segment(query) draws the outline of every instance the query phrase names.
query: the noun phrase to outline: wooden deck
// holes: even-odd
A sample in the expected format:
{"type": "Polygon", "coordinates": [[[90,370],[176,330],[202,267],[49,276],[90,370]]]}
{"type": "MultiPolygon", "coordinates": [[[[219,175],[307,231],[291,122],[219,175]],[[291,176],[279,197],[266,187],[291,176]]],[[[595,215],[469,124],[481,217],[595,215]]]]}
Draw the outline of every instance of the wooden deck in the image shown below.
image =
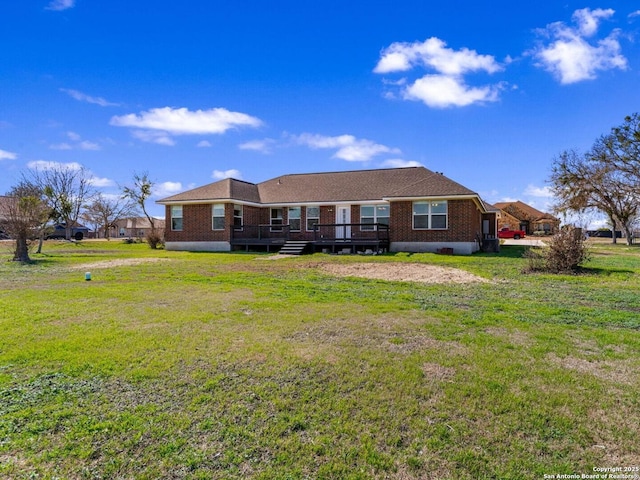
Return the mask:
{"type": "Polygon", "coordinates": [[[290,225],[246,225],[234,231],[231,246],[248,250],[255,249],[270,251],[277,251],[289,240],[308,241],[314,252],[341,253],[373,252],[388,251],[390,243],[389,225],[381,224],[371,224],[352,223],[348,224],[316,224],[313,232],[290,232],[290,225]]]}

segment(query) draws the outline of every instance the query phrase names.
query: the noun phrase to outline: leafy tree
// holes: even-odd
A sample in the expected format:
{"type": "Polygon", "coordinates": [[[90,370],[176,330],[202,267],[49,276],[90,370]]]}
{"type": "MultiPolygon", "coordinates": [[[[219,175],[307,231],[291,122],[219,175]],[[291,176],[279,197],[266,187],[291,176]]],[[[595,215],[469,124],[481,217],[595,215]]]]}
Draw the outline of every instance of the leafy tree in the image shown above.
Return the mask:
{"type": "Polygon", "coordinates": [[[86,207],[81,216],[83,221],[95,227],[96,233],[100,230],[103,232],[104,238],[109,239],[109,229],[120,219],[137,214],[135,203],[131,200],[122,197],[118,198],[112,198],[106,197],[99,192],[86,207]]]}
{"type": "Polygon", "coordinates": [[[34,170],[32,173],[33,183],[41,189],[51,208],[53,220],[65,225],[66,230],[65,235],[66,239],[70,241],[73,227],[77,225],[80,214],[85,204],[94,194],[94,189],[91,182],[91,175],[82,167],[72,165],[55,165],[47,168],[34,170]]]}
{"type": "Polygon", "coordinates": [[[41,236],[41,230],[50,216],[50,210],[43,192],[37,185],[23,180],[9,191],[7,196],[1,199],[0,204],[0,216],[3,228],[15,240],[14,261],[26,263],[30,262],[29,247],[31,242],[41,236]]]}
{"type": "Polygon", "coordinates": [[[157,231],[155,219],[147,212],[146,203],[150,197],[154,186],[154,181],[150,180],[148,172],[144,172],[140,174],[134,173],[133,178],[134,182],[132,187],[126,186],[122,188],[123,197],[132,200],[142,211],[148,220],[151,227],[150,231],[146,237],[147,242],[152,249],[156,249],[162,241],[162,235],[157,231]]]}

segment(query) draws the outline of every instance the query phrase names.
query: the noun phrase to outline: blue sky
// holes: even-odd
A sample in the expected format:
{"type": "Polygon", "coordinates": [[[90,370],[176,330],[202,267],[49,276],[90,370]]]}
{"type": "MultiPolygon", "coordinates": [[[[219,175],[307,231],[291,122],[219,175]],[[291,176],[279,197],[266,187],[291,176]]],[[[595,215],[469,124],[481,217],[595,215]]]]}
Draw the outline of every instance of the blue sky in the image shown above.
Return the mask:
{"type": "MultiPolygon", "coordinates": [[[[596,139],[640,108],[640,1],[559,2],[467,1],[322,1],[108,0],[16,0],[3,3],[0,26],[0,193],[6,193],[27,170],[65,163],[70,169],[82,165],[94,175],[94,183],[104,194],[117,194],[121,185],[129,184],[134,173],[147,171],[156,184],[155,199],[231,176],[258,183],[281,174],[421,165],[444,174],[481,194],[489,202],[520,199],[545,211],[551,201],[546,184],[553,158],[566,148],[588,149],[596,139]]],[[[164,215],[161,207],[153,206],[154,214],[164,215]]]]}

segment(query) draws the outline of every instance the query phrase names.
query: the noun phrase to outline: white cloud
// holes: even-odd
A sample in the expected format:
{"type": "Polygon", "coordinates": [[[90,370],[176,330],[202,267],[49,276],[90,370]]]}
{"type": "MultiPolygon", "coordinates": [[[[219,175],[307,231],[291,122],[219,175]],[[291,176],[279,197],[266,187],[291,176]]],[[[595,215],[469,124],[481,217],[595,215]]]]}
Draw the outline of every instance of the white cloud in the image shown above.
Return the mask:
{"type": "Polygon", "coordinates": [[[82,150],[100,150],[101,148],[99,145],[93,142],[88,141],[84,140],[86,141],[83,141],[78,144],[78,148],[82,150]]]}
{"type": "Polygon", "coordinates": [[[27,167],[34,170],[52,170],[56,169],[69,170],[79,170],[84,169],[82,165],[76,162],[64,163],[52,161],[37,160],[35,161],[28,162],[27,167]]]}
{"type": "Polygon", "coordinates": [[[99,144],[81,139],[81,136],[75,132],[69,131],[67,134],[68,138],[74,142],[72,144],[65,142],[57,144],[53,144],[49,146],[50,149],[57,150],[72,150],[76,149],[81,150],[92,150],[94,151],[102,149],[99,144]]]}
{"type": "Polygon", "coordinates": [[[3,150],[0,149],[0,160],[13,160],[17,158],[17,154],[15,154],[15,153],[3,150]]]}
{"type": "Polygon", "coordinates": [[[89,103],[94,104],[105,107],[110,106],[118,106],[121,104],[110,102],[101,97],[94,97],[86,94],[77,90],[60,88],[60,90],[76,100],[89,103]]]}
{"type": "Polygon", "coordinates": [[[71,131],[69,131],[68,130],[67,135],[72,141],[79,141],[81,140],[81,136],[75,132],[71,131]]]}
{"type": "Polygon", "coordinates": [[[401,153],[400,150],[385,146],[366,139],[358,139],[351,135],[344,135],[332,137],[314,134],[304,133],[297,136],[292,136],[293,140],[298,144],[307,146],[313,149],[335,149],[336,153],[332,157],[348,161],[367,161],[380,154],[387,153],[401,153]]]}
{"type": "Polygon", "coordinates": [[[494,189],[490,190],[487,190],[478,192],[483,200],[492,204],[497,202],[499,197],[500,193],[498,190],[494,189]]]}
{"type": "Polygon", "coordinates": [[[196,146],[200,148],[205,148],[212,147],[212,145],[209,141],[203,140],[199,142],[198,142],[196,146]]]}
{"type": "Polygon", "coordinates": [[[111,117],[110,124],[114,126],[139,128],[154,131],[163,132],[168,135],[187,135],[192,134],[196,135],[221,134],[232,128],[245,126],[257,128],[263,123],[258,118],[239,112],[233,112],[223,108],[215,108],[208,110],[191,111],[186,108],[176,108],[166,107],[157,108],[142,112],[138,115],[130,114],[111,117]]]}
{"type": "Polygon", "coordinates": [[[211,176],[215,179],[220,180],[228,178],[241,179],[242,175],[240,171],[236,169],[230,169],[225,171],[215,170],[213,171],[211,176]]]}
{"type": "Polygon", "coordinates": [[[393,168],[398,168],[417,167],[424,166],[419,162],[411,160],[395,159],[389,159],[382,162],[382,167],[393,168]]]}
{"type": "Polygon", "coordinates": [[[530,184],[525,188],[524,194],[528,196],[540,198],[551,198],[554,196],[550,187],[549,186],[541,187],[535,186],[530,184]]]}
{"type": "Polygon", "coordinates": [[[101,192],[99,193],[103,196],[102,197],[110,201],[118,201],[122,199],[122,193],[113,193],[101,192]]]}
{"type": "Polygon", "coordinates": [[[610,9],[606,10],[600,9],[592,10],[585,8],[574,12],[572,17],[577,27],[571,27],[561,22],[556,22],[537,32],[543,37],[552,39],[548,44],[542,44],[530,52],[537,61],[536,65],[550,72],[563,84],[569,84],[596,78],[596,72],[617,69],[625,70],[627,66],[627,60],[621,53],[621,48],[618,38],[621,32],[615,28],[607,37],[591,42],[588,39],[597,33],[601,20],[609,18],[615,13],[610,9]]]}
{"type": "Polygon", "coordinates": [[[404,99],[423,101],[428,106],[434,108],[460,107],[480,103],[497,101],[501,85],[494,85],[477,88],[466,85],[461,77],[457,77],[444,75],[426,75],[416,81],[404,90],[404,99]]]}
{"type": "Polygon", "coordinates": [[[480,55],[476,51],[465,48],[457,51],[446,47],[446,43],[437,37],[432,37],[421,43],[417,42],[411,43],[397,42],[392,44],[382,51],[380,60],[374,69],[374,73],[386,73],[409,70],[417,65],[431,68],[444,75],[459,75],[474,71],[485,71],[492,74],[503,69],[491,55],[480,55]]]}
{"type": "Polygon", "coordinates": [[[640,10],[636,10],[628,15],[629,20],[630,19],[640,16],[640,10]]]}
{"type": "Polygon", "coordinates": [[[587,37],[592,36],[597,32],[599,25],[601,19],[609,19],[615,12],[611,9],[600,9],[590,10],[588,7],[583,9],[577,10],[573,13],[572,18],[577,25],[580,33],[587,37]]]}
{"type": "MultiPolygon", "coordinates": [[[[398,87],[401,99],[422,101],[428,106],[435,108],[460,107],[478,103],[497,101],[502,84],[479,87],[472,87],[467,85],[463,75],[473,72],[484,72],[492,74],[505,69],[490,55],[482,55],[473,50],[466,48],[455,50],[447,47],[445,42],[438,38],[432,37],[423,42],[406,43],[398,42],[394,43],[382,51],[380,60],[374,69],[375,73],[405,72],[416,67],[426,68],[436,73],[422,76],[412,83],[405,78],[395,81],[383,80],[383,84],[398,87]]],[[[388,90],[383,96],[392,99],[399,96],[388,90]]]]}
{"type": "Polygon", "coordinates": [[[130,133],[135,138],[141,140],[145,142],[154,143],[167,146],[174,146],[176,143],[169,135],[164,132],[163,132],[135,130],[130,133]]]}
{"type": "Polygon", "coordinates": [[[48,5],[46,8],[47,10],[60,11],[75,7],[75,0],[52,0],[48,5]]]}
{"type": "Polygon", "coordinates": [[[73,148],[69,143],[63,142],[64,143],[57,144],[53,144],[49,146],[50,149],[55,150],[72,150],[73,148]]]}
{"type": "Polygon", "coordinates": [[[116,184],[113,180],[106,178],[102,178],[94,176],[89,179],[89,183],[93,186],[98,187],[111,187],[116,185],[116,184]]]}
{"type": "Polygon", "coordinates": [[[272,149],[275,143],[275,140],[267,138],[262,140],[254,140],[246,142],[237,146],[242,150],[249,150],[259,152],[264,154],[268,154],[272,152],[272,149]]]}
{"type": "Polygon", "coordinates": [[[167,181],[154,185],[153,191],[153,195],[160,198],[172,195],[179,192],[183,190],[181,182],[173,182],[167,181]]]}
{"type": "MultiPolygon", "coordinates": [[[[27,167],[32,170],[41,171],[53,170],[72,171],[79,171],[85,168],[82,165],[76,162],[64,163],[52,161],[40,160],[28,162],[27,167]]],[[[101,188],[102,187],[111,187],[116,186],[116,182],[108,178],[95,176],[90,170],[85,169],[89,184],[95,187],[101,188]]]]}

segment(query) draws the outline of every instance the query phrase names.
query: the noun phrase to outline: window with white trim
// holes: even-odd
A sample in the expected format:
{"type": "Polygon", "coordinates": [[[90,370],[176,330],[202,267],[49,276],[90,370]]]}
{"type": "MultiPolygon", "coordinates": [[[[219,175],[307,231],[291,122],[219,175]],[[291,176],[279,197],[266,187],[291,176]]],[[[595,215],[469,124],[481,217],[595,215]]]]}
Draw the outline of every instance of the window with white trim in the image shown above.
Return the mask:
{"type": "Polygon", "coordinates": [[[243,206],[238,204],[234,204],[234,228],[237,230],[241,230],[243,226],[243,206]]]}
{"type": "Polygon", "coordinates": [[[212,204],[212,230],[225,230],[225,204],[212,204]]]}
{"type": "Polygon", "coordinates": [[[282,231],[283,219],[283,208],[271,208],[270,221],[270,226],[272,224],[271,231],[282,231]]]}
{"type": "Polygon", "coordinates": [[[389,205],[384,204],[380,205],[362,205],[360,208],[360,224],[372,224],[371,226],[365,225],[361,225],[361,230],[366,231],[370,231],[375,230],[375,226],[373,224],[377,223],[389,225],[389,205]]]}
{"type": "Polygon", "coordinates": [[[300,232],[301,228],[301,207],[288,207],[288,222],[290,227],[290,231],[300,232]]]}
{"type": "Polygon", "coordinates": [[[320,207],[316,206],[307,206],[306,209],[306,231],[314,231],[314,225],[319,224],[320,218],[320,207]]]}
{"type": "Polygon", "coordinates": [[[171,229],[174,231],[181,231],[183,228],[183,205],[172,205],[171,208],[171,229]]]}
{"type": "Polygon", "coordinates": [[[413,202],[413,229],[447,229],[448,223],[448,211],[447,200],[443,201],[425,201],[413,202]]]}

